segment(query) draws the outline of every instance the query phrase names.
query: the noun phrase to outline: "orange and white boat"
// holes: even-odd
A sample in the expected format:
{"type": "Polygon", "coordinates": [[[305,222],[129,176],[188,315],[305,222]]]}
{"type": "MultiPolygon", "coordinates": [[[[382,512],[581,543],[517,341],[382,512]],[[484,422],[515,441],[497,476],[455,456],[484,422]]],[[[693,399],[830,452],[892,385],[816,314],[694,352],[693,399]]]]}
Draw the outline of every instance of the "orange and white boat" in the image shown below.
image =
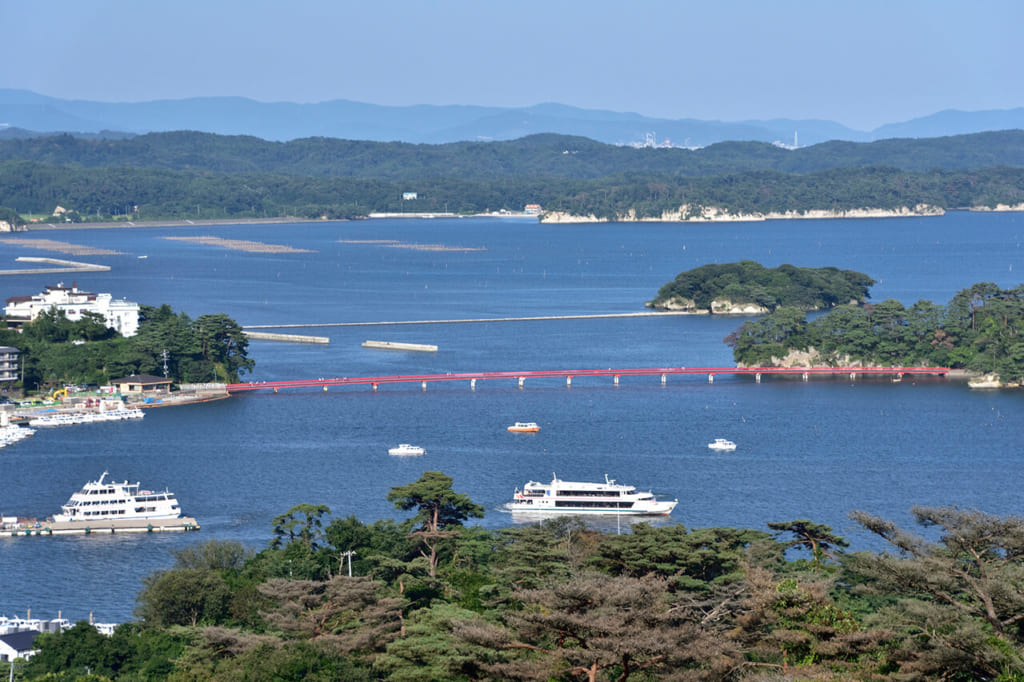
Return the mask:
{"type": "Polygon", "coordinates": [[[540,428],[538,424],[534,422],[517,422],[506,429],[510,432],[533,433],[539,432],[540,428]]]}

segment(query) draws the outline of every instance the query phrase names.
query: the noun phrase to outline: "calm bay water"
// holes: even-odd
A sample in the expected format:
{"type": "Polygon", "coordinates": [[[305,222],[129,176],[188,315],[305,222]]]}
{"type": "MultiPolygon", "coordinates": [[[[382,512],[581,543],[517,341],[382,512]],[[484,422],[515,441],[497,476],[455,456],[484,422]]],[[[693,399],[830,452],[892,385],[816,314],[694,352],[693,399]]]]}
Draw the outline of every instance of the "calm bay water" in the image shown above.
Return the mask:
{"type": "MultiPolygon", "coordinates": [[[[453,476],[456,488],[487,508],[482,526],[497,528],[513,522],[502,506],[527,479],[600,480],[603,474],[680,501],[670,521],[693,527],[725,525],[765,529],[765,522],[806,518],[831,525],[859,550],[879,546],[846,516],[857,508],[909,525],[911,505],[956,504],[998,514],[1022,514],[1017,485],[1024,472],[1021,392],[977,392],[949,380],[814,381],[684,378],[623,378],[617,388],[608,379],[529,380],[521,391],[513,381],[446,384],[382,386],[377,394],[363,388],[242,395],[212,404],[151,410],[140,423],[87,425],[44,431],[0,452],[0,513],[45,516],[54,513],[72,492],[101,473],[175,491],[185,512],[203,525],[199,533],[179,535],[0,539],[0,614],[33,616],[128,620],[143,576],[172,564],[172,550],[211,539],[237,539],[256,549],[267,545],[271,518],[302,502],[327,504],[335,517],[403,518],[385,499],[390,486],[409,484],[430,468],[453,476]],[[401,460],[385,453],[400,441],[425,446],[426,456],[401,460]],[[714,437],[728,437],[740,445],[735,453],[717,455],[705,446],[714,437]],[[504,427],[520,419],[542,423],[540,434],[508,434],[504,427]]],[[[1024,266],[1024,215],[955,213],[940,218],[804,221],[701,225],[635,224],[549,226],[522,220],[474,219],[390,220],[316,224],[49,231],[28,235],[117,250],[120,255],[72,257],[111,266],[111,272],[68,275],[83,288],[198,315],[223,311],[244,325],[474,318],[635,312],[678,272],[704,264],[750,259],[766,265],[833,266],[866,272],[877,280],[871,299],[945,303],[960,289],[983,280],[1014,287],[1024,266]],[[168,239],[205,235],[286,245],[307,252],[263,255],[168,239]]],[[[250,342],[255,380],[526,369],[732,365],[724,339],[743,319],[672,317],[306,329],[306,333],[331,336],[329,346],[250,342]],[[437,344],[438,353],[375,351],[360,347],[368,339],[437,344]]],[[[60,280],[54,274],[0,277],[2,297],[35,293],[60,280]]],[[[60,254],[0,243],[0,268],[14,268],[14,257],[60,254]]]]}

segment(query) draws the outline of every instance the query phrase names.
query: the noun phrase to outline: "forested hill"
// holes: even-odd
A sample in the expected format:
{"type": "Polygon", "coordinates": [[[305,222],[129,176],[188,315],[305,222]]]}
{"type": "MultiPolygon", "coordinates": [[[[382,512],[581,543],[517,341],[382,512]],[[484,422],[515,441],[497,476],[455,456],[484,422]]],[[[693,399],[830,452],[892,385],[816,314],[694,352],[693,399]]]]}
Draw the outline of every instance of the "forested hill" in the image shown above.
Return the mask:
{"type": "Polygon", "coordinates": [[[591,179],[631,173],[667,175],[679,178],[713,176],[759,171],[804,174],[842,168],[887,167],[910,172],[959,171],[998,167],[1024,167],[1024,131],[1016,130],[926,139],[891,139],[868,143],[830,142],[792,150],[757,142],[725,142],[699,149],[622,147],[604,144],[582,137],[542,134],[504,142],[470,142],[433,145],[356,141],[327,138],[309,138],[285,142],[270,142],[253,137],[186,132],[155,133],[123,139],[83,139],[69,135],[0,140],[0,161],[23,160],[85,168],[143,168],[198,172],[351,178],[405,182],[443,178],[478,181],[500,178],[541,178],[591,179]]]}

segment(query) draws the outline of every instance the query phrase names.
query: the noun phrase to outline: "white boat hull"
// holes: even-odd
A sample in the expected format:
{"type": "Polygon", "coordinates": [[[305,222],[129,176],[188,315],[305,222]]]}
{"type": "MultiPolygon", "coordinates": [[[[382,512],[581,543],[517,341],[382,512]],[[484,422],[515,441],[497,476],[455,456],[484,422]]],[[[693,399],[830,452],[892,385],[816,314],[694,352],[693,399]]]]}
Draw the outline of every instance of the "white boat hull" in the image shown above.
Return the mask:
{"type": "Polygon", "coordinates": [[[509,503],[508,508],[513,513],[550,515],[548,514],[582,515],[625,516],[664,515],[669,515],[677,505],[677,501],[667,501],[651,504],[642,509],[631,508],[627,509],[619,509],[612,507],[557,507],[552,505],[529,504],[518,502],[509,503]]]}

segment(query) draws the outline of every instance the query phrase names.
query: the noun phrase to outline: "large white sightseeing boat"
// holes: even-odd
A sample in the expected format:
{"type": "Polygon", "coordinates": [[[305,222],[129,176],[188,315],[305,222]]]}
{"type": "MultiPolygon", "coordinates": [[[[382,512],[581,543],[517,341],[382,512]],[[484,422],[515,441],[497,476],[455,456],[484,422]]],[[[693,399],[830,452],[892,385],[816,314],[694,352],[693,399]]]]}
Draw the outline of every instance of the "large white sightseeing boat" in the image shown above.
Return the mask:
{"type": "Polygon", "coordinates": [[[66,504],[62,505],[62,513],[54,515],[53,522],[148,519],[172,519],[180,517],[181,513],[178,502],[174,494],[166,490],[159,492],[140,490],[140,483],[131,484],[127,481],[119,482],[104,482],[108,472],[104,472],[99,480],[87,482],[81,490],[73,494],[66,504]]]}
{"type": "Polygon", "coordinates": [[[637,492],[634,486],[618,484],[606,474],[604,483],[562,481],[555,476],[549,484],[529,480],[521,490],[517,488],[509,508],[512,512],[583,514],[648,515],[669,515],[679,501],[657,500],[652,492],[637,492]]]}

